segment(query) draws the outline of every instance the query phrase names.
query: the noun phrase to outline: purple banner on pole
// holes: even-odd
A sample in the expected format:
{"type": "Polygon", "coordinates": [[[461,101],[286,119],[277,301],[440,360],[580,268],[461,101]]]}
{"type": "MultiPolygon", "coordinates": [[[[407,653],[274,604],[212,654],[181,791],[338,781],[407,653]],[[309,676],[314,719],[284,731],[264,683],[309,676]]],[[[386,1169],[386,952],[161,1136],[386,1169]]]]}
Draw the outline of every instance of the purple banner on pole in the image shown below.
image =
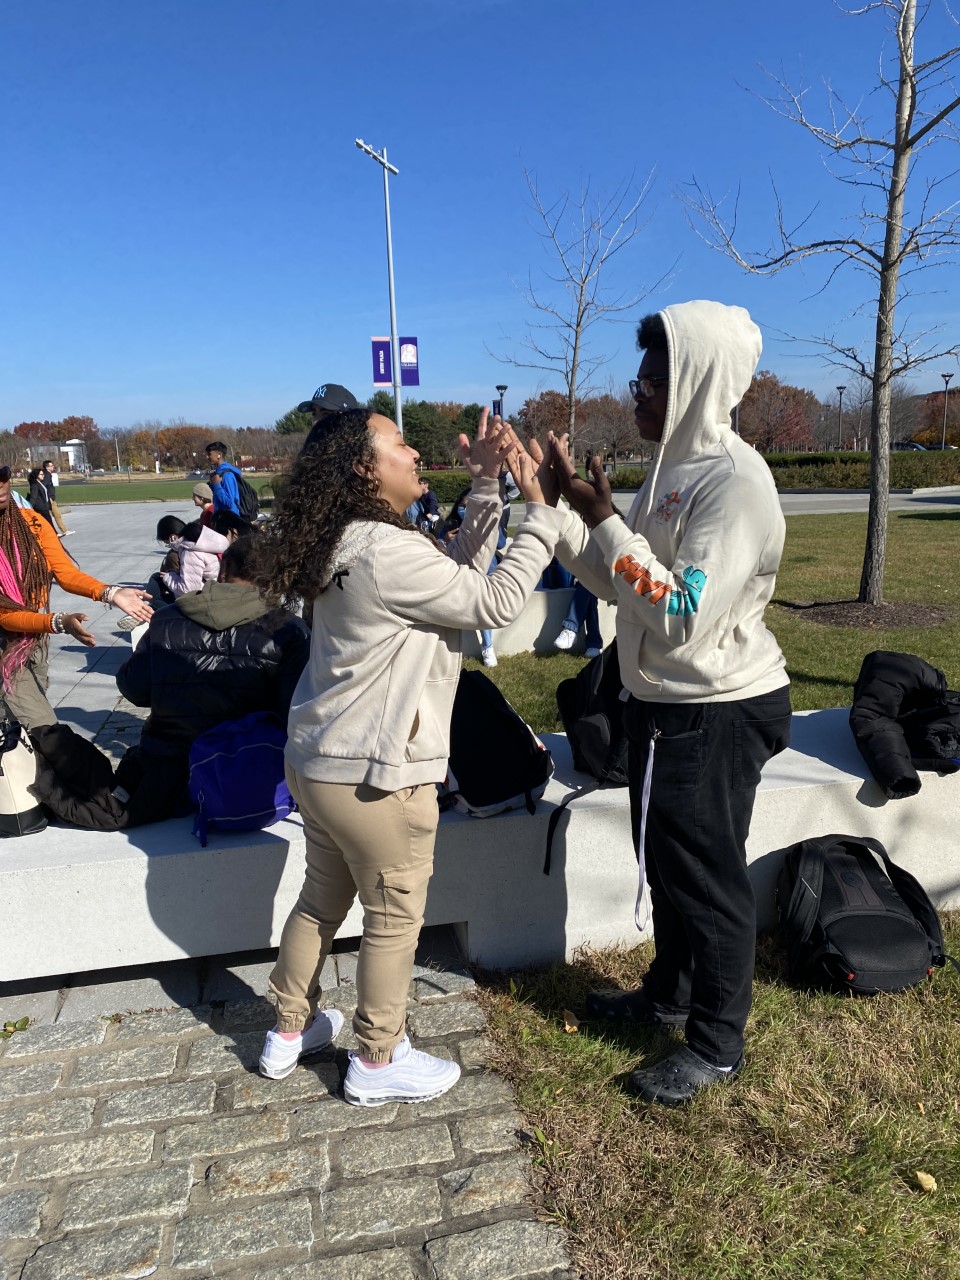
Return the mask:
{"type": "Polygon", "coordinates": [[[502,407],[503,404],[502,399],[494,399],[492,402],[492,415],[502,415],[503,410],[502,407]]]}
{"type": "Polygon", "coordinates": [[[419,366],[418,341],[416,337],[399,337],[399,355],[401,379],[401,386],[420,386],[419,366]]]}
{"type": "Polygon", "coordinates": [[[372,337],[373,384],[377,387],[392,387],[391,343],[389,338],[379,337],[372,337]]]}

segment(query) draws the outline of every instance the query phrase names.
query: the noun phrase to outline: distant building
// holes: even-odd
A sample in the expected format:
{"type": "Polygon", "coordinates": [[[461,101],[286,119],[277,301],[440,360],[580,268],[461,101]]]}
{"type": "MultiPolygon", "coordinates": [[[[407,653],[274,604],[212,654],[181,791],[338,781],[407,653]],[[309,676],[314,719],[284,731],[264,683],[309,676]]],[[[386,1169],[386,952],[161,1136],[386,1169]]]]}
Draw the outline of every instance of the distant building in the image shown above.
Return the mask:
{"type": "Polygon", "coordinates": [[[74,439],[63,442],[45,442],[27,445],[31,468],[38,466],[46,459],[53,460],[59,472],[86,473],[88,466],[86,443],[80,439],[74,439]]]}

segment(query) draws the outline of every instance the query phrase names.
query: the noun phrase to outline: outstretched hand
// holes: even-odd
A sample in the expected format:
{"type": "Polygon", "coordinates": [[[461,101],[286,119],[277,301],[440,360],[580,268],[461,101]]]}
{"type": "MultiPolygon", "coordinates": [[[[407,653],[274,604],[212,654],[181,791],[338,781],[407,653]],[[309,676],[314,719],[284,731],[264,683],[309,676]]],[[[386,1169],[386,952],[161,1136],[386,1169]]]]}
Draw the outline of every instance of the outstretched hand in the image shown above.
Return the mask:
{"type": "Polygon", "coordinates": [[[460,451],[464,466],[473,479],[485,478],[498,479],[503,464],[519,444],[509,422],[504,423],[498,414],[489,420],[489,410],[485,407],[481,412],[475,440],[471,442],[466,434],[459,434],[460,451]]]}
{"type": "Polygon", "coordinates": [[[568,450],[568,434],[558,436],[551,432],[548,436],[549,460],[561,494],[581,517],[588,528],[594,528],[616,513],[612,498],[612,493],[599,455],[594,455],[590,460],[588,471],[589,479],[585,480],[578,475],[568,450]]]}
{"type": "Polygon", "coordinates": [[[151,598],[148,592],[135,588],[120,588],[113,595],[112,604],[139,622],[148,622],[154,611],[149,603],[151,598]]]}

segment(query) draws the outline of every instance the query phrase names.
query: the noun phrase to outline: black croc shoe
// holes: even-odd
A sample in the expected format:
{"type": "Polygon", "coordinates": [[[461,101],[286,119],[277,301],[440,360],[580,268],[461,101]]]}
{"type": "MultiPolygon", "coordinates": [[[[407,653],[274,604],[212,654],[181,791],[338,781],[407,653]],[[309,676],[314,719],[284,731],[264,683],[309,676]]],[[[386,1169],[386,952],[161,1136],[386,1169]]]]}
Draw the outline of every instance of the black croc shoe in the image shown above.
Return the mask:
{"type": "Polygon", "coordinates": [[[683,1013],[669,1014],[660,1012],[651,1004],[643,990],[627,991],[619,989],[602,989],[592,991],[588,994],[585,1004],[586,1015],[589,1019],[608,1020],[631,1020],[636,1022],[682,1028],[686,1025],[687,1016],[683,1013]]]}
{"type": "Polygon", "coordinates": [[[657,1064],[633,1071],[628,1078],[627,1087],[646,1101],[659,1103],[666,1106],[679,1107],[690,1103],[701,1091],[714,1085],[730,1081],[740,1073],[745,1061],[743,1055],[729,1071],[724,1071],[707,1063],[684,1046],[657,1064]]]}

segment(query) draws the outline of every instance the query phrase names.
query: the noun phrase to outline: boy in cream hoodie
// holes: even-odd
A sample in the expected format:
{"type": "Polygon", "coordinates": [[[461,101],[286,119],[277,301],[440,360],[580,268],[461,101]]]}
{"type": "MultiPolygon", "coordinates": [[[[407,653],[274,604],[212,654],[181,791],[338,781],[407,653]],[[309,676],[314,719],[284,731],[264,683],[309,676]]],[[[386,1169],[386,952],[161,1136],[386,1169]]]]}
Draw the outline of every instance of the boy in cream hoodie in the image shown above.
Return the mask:
{"type": "Polygon", "coordinates": [[[618,601],[617,635],[628,738],[632,824],[640,871],[636,921],[642,928],[644,878],[650,885],[656,955],[639,992],[592,992],[587,1009],[596,1016],[636,1018],[685,1028],[687,1045],[656,1065],[632,1072],[630,1086],[647,1100],[675,1106],[689,1102],[702,1088],[734,1077],[743,1065],[743,1032],[751,1001],[755,945],[755,904],[746,866],[745,846],[761,767],[789,742],[790,702],[783,655],[763,621],[783,549],[784,523],[772,478],[762,458],[730,429],[731,413],[749,386],[760,355],[760,333],[744,309],[700,301],[673,306],[642,320],[637,333],[643,359],[632,389],[639,435],[659,445],[651,470],[625,521],[615,510],[599,460],[594,459],[592,484],[576,478],[563,441],[552,440],[550,459],[560,489],[572,507],[556,549],[557,558],[599,597],[618,601]]]}

